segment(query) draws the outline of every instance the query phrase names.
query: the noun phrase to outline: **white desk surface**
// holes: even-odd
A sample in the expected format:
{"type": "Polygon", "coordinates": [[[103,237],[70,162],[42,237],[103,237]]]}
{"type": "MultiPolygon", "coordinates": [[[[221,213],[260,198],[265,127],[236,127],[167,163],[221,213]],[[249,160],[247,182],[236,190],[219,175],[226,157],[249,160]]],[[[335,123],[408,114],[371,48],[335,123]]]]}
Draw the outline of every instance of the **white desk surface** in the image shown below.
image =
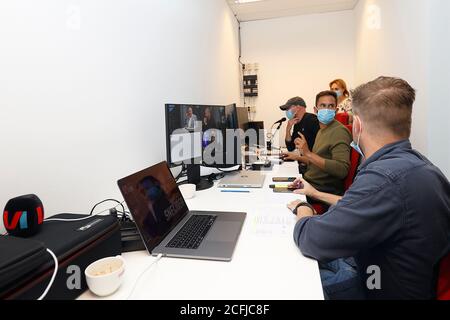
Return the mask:
{"type": "MultiPolygon", "coordinates": [[[[195,198],[186,201],[190,210],[201,210],[247,212],[247,216],[231,262],[218,262],[201,260],[168,258],[164,257],[143,275],[130,299],[181,300],[314,300],[324,299],[317,262],[303,256],[293,241],[293,229],[297,219],[286,207],[287,202],[300,198],[296,194],[276,194],[268,187],[272,183],[272,177],[281,177],[298,176],[298,167],[296,163],[286,163],[281,166],[275,166],[273,171],[264,172],[266,176],[264,188],[250,190],[250,193],[222,193],[216,186],[208,190],[197,193],[195,198]]],[[[116,293],[104,299],[127,299],[137,278],[156,258],[151,256],[145,251],[122,254],[127,264],[122,285],[116,293]]],[[[78,299],[95,299],[99,298],[88,290],[78,299]]]]}

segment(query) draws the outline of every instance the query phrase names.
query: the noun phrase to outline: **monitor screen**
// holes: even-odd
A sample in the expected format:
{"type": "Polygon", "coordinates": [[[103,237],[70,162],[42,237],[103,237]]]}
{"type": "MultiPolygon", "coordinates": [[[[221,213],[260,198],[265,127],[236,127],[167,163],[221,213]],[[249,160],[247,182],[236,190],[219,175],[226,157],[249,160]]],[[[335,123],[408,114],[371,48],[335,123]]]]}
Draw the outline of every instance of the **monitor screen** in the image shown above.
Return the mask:
{"type": "Polygon", "coordinates": [[[188,132],[183,133],[181,132],[170,135],[170,158],[172,162],[176,163],[180,163],[187,160],[193,159],[197,159],[202,157],[202,137],[200,132],[188,132]]]}
{"type": "Polygon", "coordinates": [[[237,109],[238,127],[244,131],[244,132],[248,130],[249,128],[249,123],[248,112],[247,108],[239,107],[237,109]]]}
{"type": "Polygon", "coordinates": [[[235,104],[224,106],[198,105],[176,104],[166,104],[166,134],[167,160],[170,166],[180,165],[181,163],[190,164],[199,164],[215,166],[224,166],[226,162],[227,147],[226,138],[226,129],[238,129],[238,120],[235,104]]]}
{"type": "Polygon", "coordinates": [[[148,250],[150,251],[158,245],[162,240],[177,224],[188,212],[188,208],[165,161],[149,168],[129,176],[118,181],[118,185],[148,250]]]}
{"type": "Polygon", "coordinates": [[[257,141],[256,139],[256,145],[265,147],[266,145],[264,130],[264,122],[260,121],[256,122],[253,121],[248,123],[248,129],[254,131],[256,134],[257,141]]]}

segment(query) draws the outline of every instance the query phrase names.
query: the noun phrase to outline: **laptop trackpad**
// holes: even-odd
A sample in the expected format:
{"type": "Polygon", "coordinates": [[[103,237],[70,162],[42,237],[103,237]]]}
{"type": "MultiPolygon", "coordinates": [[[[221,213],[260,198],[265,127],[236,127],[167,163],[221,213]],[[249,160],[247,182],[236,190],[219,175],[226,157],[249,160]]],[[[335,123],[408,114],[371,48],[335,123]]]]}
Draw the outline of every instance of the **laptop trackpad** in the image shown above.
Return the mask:
{"type": "Polygon", "coordinates": [[[206,240],[210,241],[223,242],[233,242],[237,238],[241,223],[232,221],[217,221],[213,225],[212,229],[208,233],[206,240]]]}

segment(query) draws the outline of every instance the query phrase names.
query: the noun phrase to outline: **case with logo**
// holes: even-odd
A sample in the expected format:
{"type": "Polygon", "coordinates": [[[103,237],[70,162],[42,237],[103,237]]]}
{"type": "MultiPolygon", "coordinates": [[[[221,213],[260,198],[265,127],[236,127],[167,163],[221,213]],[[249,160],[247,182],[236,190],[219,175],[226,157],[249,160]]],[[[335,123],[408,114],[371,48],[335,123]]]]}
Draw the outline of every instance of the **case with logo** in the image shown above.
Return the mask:
{"type": "MultiPolygon", "coordinates": [[[[32,247],[36,242],[43,243],[43,247],[52,250],[58,258],[59,268],[54,282],[45,299],[61,300],[75,299],[87,289],[84,271],[89,264],[99,259],[111,256],[120,255],[122,250],[121,245],[120,225],[116,216],[111,215],[99,216],[79,221],[49,221],[44,223],[40,232],[31,238],[21,239],[21,247],[28,239],[32,247]]],[[[0,299],[36,299],[43,293],[49,282],[54,270],[54,263],[52,257],[47,253],[46,259],[33,269],[16,276],[17,280],[6,288],[0,289],[0,299]]],[[[59,214],[48,219],[78,219],[87,215],[59,214]]],[[[43,256],[41,252],[38,258],[42,260],[43,256]]],[[[17,261],[18,267],[21,261],[17,261]]]]}

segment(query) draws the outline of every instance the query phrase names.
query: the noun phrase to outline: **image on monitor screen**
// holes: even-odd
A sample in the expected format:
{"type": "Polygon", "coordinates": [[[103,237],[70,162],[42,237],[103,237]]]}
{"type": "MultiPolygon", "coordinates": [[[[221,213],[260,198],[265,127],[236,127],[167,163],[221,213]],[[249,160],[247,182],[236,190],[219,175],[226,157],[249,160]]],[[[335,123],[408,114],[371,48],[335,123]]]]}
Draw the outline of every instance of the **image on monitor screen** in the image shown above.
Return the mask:
{"type": "Polygon", "coordinates": [[[224,106],[200,105],[176,104],[166,104],[166,131],[167,161],[171,167],[183,164],[200,164],[208,166],[221,167],[236,165],[236,160],[227,162],[227,153],[237,151],[237,147],[233,147],[233,151],[227,149],[226,133],[227,129],[235,130],[239,128],[236,108],[235,104],[224,106]]]}

